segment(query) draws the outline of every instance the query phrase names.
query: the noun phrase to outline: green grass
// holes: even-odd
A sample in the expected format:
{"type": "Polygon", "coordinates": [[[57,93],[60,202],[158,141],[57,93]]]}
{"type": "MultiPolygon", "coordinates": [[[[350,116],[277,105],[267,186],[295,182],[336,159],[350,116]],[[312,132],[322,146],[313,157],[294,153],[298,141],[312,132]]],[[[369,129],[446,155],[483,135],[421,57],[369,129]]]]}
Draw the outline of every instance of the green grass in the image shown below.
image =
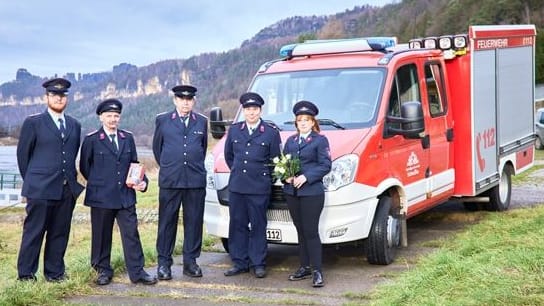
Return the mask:
{"type": "Polygon", "coordinates": [[[378,287],[370,296],[366,296],[358,301],[366,303],[370,301],[374,305],[540,305],[544,304],[544,288],[541,284],[544,280],[544,206],[528,209],[519,209],[503,213],[490,213],[479,223],[447,240],[438,251],[421,259],[415,268],[399,275],[389,284],[378,287]]]}

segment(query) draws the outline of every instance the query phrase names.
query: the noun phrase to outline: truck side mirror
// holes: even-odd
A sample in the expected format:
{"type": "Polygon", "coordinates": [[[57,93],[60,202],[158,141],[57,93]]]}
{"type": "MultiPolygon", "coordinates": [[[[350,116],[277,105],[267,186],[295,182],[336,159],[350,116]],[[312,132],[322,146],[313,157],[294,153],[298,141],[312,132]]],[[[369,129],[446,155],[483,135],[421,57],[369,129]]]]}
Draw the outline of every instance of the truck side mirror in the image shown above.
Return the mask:
{"type": "Polygon", "coordinates": [[[422,107],[421,102],[417,101],[411,101],[405,102],[401,105],[401,117],[387,116],[386,121],[388,123],[400,123],[400,128],[394,127],[390,124],[388,126],[388,134],[393,135],[403,135],[405,138],[416,139],[422,138],[420,134],[425,130],[424,123],[424,119],[422,107]]]}
{"type": "Polygon", "coordinates": [[[232,124],[230,123],[232,122],[223,120],[223,118],[222,111],[220,107],[215,107],[211,109],[210,114],[210,131],[213,138],[218,139],[222,138],[226,132],[226,126],[232,124]]]}

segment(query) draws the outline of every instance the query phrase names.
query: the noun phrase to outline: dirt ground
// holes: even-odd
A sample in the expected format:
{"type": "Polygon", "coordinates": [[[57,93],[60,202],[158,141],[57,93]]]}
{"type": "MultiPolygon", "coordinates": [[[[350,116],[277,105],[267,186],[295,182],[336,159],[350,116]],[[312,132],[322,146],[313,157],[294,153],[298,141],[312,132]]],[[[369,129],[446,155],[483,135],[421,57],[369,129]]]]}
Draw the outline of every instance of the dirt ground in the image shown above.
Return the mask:
{"type": "MultiPolygon", "coordinates": [[[[203,253],[199,261],[205,275],[201,278],[193,279],[182,275],[182,267],[178,261],[173,267],[173,280],[159,283],[155,286],[134,285],[129,283],[126,275],[116,276],[111,285],[96,288],[96,295],[70,297],[64,301],[72,304],[101,305],[333,305],[341,305],[351,301],[349,295],[363,296],[377,285],[388,281],[393,274],[408,270],[414,266],[418,257],[434,250],[432,241],[447,237],[477,221],[478,214],[465,210],[460,202],[448,202],[408,221],[408,232],[409,246],[400,250],[397,258],[393,264],[386,266],[371,265],[366,262],[361,245],[347,245],[340,247],[325,247],[324,252],[324,274],[326,285],[322,288],[312,288],[310,279],[295,282],[287,281],[288,274],[298,267],[296,246],[269,245],[267,277],[263,279],[257,279],[251,274],[244,274],[232,277],[223,277],[223,272],[230,267],[230,259],[226,253],[203,253]]],[[[544,195],[538,188],[544,179],[544,171],[537,171],[520,186],[513,186],[511,209],[536,205],[544,203],[544,195]]],[[[147,271],[155,275],[156,267],[150,267],[147,271]]]]}

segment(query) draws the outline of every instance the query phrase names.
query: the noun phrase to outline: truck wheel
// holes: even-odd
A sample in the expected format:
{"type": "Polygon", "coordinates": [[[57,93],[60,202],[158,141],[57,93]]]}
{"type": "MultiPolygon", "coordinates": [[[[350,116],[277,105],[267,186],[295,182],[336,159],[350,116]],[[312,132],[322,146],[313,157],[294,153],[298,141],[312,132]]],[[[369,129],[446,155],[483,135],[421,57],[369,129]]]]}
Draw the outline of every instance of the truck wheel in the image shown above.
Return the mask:
{"type": "Polygon", "coordinates": [[[391,212],[392,200],[389,196],[383,196],[379,201],[373,224],[366,242],[365,248],[368,262],[372,264],[386,265],[392,263],[395,258],[397,249],[400,245],[401,229],[400,221],[398,215],[391,212]]]}
{"type": "Polygon", "coordinates": [[[535,140],[535,148],[539,150],[540,150],[544,149],[544,143],[543,145],[541,138],[537,136],[535,140]]]}
{"type": "Polygon", "coordinates": [[[510,204],[511,196],[511,188],[512,190],[511,181],[511,172],[509,167],[505,166],[500,177],[499,184],[488,191],[489,201],[486,207],[488,211],[504,211],[508,209],[510,204]]]}
{"type": "Polygon", "coordinates": [[[229,249],[228,238],[221,238],[221,240],[224,250],[228,253],[229,253],[229,249]]]}

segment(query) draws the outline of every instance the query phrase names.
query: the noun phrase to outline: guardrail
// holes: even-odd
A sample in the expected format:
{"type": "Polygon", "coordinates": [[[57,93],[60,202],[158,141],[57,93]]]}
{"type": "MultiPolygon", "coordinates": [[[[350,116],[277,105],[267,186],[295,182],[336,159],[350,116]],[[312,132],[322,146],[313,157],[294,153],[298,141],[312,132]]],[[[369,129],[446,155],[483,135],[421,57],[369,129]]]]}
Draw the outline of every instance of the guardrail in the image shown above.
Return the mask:
{"type": "Polygon", "coordinates": [[[7,189],[20,189],[22,185],[22,180],[20,175],[19,174],[11,173],[0,173],[0,190],[7,189]]]}

